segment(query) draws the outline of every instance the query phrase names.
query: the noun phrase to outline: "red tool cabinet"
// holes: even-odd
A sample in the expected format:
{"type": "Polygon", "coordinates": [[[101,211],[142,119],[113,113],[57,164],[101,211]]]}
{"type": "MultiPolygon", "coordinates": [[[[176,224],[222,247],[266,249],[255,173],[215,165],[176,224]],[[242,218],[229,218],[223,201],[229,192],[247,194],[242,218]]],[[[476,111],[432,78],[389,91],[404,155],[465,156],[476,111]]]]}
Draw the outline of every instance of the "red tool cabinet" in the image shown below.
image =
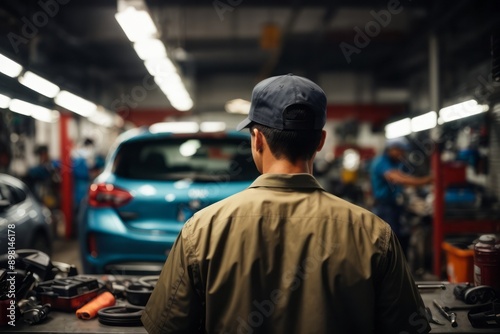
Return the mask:
{"type": "Polygon", "coordinates": [[[442,268],[442,243],[446,235],[450,234],[483,233],[500,233],[500,219],[490,218],[492,219],[455,219],[445,218],[445,190],[448,185],[458,183],[465,182],[466,178],[466,166],[456,162],[441,162],[441,153],[439,149],[435,149],[432,158],[432,169],[434,177],[434,193],[435,197],[434,202],[433,233],[433,270],[434,274],[441,278],[443,273],[442,268]]]}

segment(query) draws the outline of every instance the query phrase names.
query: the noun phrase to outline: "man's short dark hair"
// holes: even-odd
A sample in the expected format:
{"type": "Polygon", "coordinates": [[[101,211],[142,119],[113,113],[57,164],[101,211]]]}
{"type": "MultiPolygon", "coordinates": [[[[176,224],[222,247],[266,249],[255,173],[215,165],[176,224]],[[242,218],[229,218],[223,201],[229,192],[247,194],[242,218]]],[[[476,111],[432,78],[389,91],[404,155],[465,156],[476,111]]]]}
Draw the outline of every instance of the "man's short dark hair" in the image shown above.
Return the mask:
{"type": "MultiPolygon", "coordinates": [[[[286,159],[294,163],[299,159],[306,160],[311,159],[317,150],[322,137],[322,130],[306,129],[308,130],[281,130],[273,128],[254,122],[250,126],[250,133],[255,128],[262,132],[267,142],[274,157],[278,159],[286,159]]],[[[307,110],[307,106],[301,105],[292,105],[285,110],[285,120],[298,120],[315,122],[311,118],[314,114],[307,110]]]]}
{"type": "Polygon", "coordinates": [[[36,156],[37,155],[48,154],[48,146],[46,145],[41,145],[37,147],[34,152],[36,156]]]}

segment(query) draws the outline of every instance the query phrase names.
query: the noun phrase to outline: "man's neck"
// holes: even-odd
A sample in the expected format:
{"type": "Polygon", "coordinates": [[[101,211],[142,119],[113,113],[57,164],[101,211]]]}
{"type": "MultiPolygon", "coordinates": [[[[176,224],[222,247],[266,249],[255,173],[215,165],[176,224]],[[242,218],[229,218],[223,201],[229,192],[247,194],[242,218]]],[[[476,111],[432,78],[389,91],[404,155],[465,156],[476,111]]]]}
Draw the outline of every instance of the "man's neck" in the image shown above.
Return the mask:
{"type": "Polygon", "coordinates": [[[312,166],[312,162],[308,161],[300,160],[294,163],[286,160],[274,160],[266,164],[264,164],[263,169],[263,174],[269,173],[272,174],[289,174],[304,173],[313,174],[312,166]]]}

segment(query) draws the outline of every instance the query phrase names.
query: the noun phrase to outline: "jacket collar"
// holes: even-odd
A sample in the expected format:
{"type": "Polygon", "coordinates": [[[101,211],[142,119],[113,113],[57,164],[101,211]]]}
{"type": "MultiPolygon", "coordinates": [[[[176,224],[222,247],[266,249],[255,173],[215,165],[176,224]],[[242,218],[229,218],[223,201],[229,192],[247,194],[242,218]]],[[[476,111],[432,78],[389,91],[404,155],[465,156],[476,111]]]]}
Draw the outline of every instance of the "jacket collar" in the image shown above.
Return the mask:
{"type": "Polygon", "coordinates": [[[305,173],[295,174],[271,174],[267,173],[260,176],[251,184],[249,188],[265,187],[276,188],[302,188],[317,189],[324,190],[314,177],[310,174],[305,173]]]}

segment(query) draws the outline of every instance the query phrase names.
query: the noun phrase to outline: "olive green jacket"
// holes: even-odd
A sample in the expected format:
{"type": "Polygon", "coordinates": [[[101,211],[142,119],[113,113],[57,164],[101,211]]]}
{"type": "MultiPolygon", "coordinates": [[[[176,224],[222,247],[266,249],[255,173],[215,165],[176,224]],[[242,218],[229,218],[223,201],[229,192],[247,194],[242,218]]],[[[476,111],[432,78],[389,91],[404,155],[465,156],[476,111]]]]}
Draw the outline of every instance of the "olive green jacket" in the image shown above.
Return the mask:
{"type": "Polygon", "coordinates": [[[199,211],[185,225],[169,255],[155,289],[142,316],[143,324],[150,333],[412,333],[428,333],[430,328],[425,316],[424,305],[408,269],[399,243],[387,224],[370,212],[325,192],[310,174],[263,174],[248,189],[199,211]]]}

